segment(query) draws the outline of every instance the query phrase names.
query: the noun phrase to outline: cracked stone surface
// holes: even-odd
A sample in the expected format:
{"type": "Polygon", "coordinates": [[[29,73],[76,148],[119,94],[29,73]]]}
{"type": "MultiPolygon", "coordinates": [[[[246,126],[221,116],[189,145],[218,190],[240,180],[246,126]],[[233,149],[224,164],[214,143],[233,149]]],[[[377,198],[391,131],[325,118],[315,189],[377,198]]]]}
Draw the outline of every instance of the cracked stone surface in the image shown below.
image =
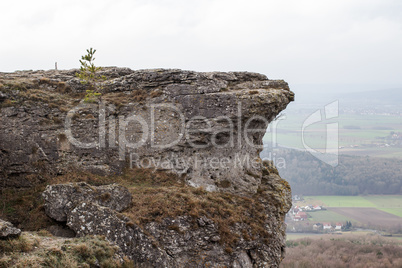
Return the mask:
{"type": "Polygon", "coordinates": [[[28,187],[38,182],[28,176],[42,172],[53,174],[67,173],[73,168],[104,174],[121,173],[128,165],[168,170],[178,173],[185,177],[188,184],[195,187],[202,186],[209,191],[223,191],[240,194],[254,194],[260,183],[261,168],[258,164],[262,143],[262,138],[269,123],[295,98],[284,80],[270,80],[265,75],[247,72],[213,72],[207,73],[169,69],[142,70],[134,71],[127,68],[105,68],[102,73],[107,79],[102,86],[102,105],[82,103],[84,87],[75,76],[77,70],[61,71],[24,71],[12,73],[0,73],[0,170],[0,186],[28,187]]]}
{"type": "Polygon", "coordinates": [[[86,183],[83,182],[79,183],[72,183],[66,184],[48,185],[42,195],[46,204],[44,204],[46,214],[50,217],[58,221],[66,222],[68,213],[79,204],[83,202],[89,202],[113,209],[119,212],[127,208],[131,203],[132,197],[128,189],[117,184],[98,186],[91,186],[86,183]]]}

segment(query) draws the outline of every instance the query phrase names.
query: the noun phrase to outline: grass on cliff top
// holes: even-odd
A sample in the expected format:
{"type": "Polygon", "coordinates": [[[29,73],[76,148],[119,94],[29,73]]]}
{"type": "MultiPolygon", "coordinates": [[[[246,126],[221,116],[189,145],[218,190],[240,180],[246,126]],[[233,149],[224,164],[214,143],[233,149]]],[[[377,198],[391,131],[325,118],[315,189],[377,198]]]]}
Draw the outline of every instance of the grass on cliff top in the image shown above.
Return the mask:
{"type": "MultiPolygon", "coordinates": [[[[5,80],[0,81],[0,91],[5,92],[13,92],[11,97],[0,104],[0,108],[3,107],[17,106],[23,104],[26,106],[33,105],[39,102],[46,103],[52,108],[58,108],[62,110],[67,110],[73,106],[77,94],[71,93],[69,87],[65,82],[52,80],[42,77],[44,78],[36,79],[21,78],[5,80]]],[[[80,98],[82,94],[78,94],[80,98]]]]}
{"type": "MultiPolygon", "coordinates": [[[[267,217],[264,206],[255,198],[232,195],[228,193],[208,192],[201,188],[194,188],[186,185],[181,178],[173,174],[143,169],[129,169],[119,176],[100,176],[85,172],[71,172],[65,175],[47,178],[46,182],[27,189],[3,189],[0,198],[0,218],[11,221],[24,230],[38,231],[56,223],[45,215],[41,194],[47,184],[53,184],[84,181],[92,185],[101,185],[113,183],[118,183],[128,188],[133,196],[132,206],[123,213],[130,218],[132,222],[143,227],[147,223],[154,221],[160,222],[163,218],[173,218],[187,215],[193,218],[194,227],[197,228],[196,219],[203,216],[213,220],[217,226],[221,238],[220,243],[226,245],[229,252],[242,235],[245,240],[258,239],[264,239],[268,243],[270,236],[264,227],[267,217]],[[232,232],[235,224],[245,224],[249,227],[242,229],[241,234],[232,232]]],[[[173,225],[171,229],[177,229],[173,225]]]]}
{"type": "Polygon", "coordinates": [[[110,244],[104,237],[98,236],[89,236],[81,238],[71,239],[54,238],[49,236],[45,237],[34,233],[22,233],[20,237],[14,239],[0,240],[0,268],[17,267],[68,267],[72,268],[81,267],[133,267],[133,263],[125,259],[122,262],[117,256],[118,248],[110,244]]]}
{"type": "MultiPolygon", "coordinates": [[[[0,109],[2,108],[21,105],[28,106],[33,106],[38,103],[44,103],[48,104],[50,108],[56,108],[64,112],[66,112],[76,105],[85,97],[86,93],[84,87],[81,92],[73,92],[66,82],[56,80],[52,80],[46,77],[41,78],[19,78],[4,80],[0,80],[0,92],[13,92],[12,96],[0,103],[0,109]]],[[[137,89],[124,92],[116,92],[106,93],[102,95],[104,101],[114,104],[118,109],[126,105],[131,102],[139,103],[143,103],[149,98],[155,98],[163,94],[160,89],[154,89],[150,91],[142,89],[137,89]]]]}

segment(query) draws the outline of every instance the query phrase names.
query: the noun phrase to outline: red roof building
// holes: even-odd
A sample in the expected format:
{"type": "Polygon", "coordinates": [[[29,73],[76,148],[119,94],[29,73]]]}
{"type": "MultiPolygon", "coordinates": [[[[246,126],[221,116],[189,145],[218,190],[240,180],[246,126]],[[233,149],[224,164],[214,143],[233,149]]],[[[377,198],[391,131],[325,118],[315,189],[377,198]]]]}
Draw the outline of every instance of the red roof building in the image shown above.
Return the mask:
{"type": "Polygon", "coordinates": [[[307,220],[308,216],[306,212],[299,212],[294,216],[295,220],[307,220]]]}

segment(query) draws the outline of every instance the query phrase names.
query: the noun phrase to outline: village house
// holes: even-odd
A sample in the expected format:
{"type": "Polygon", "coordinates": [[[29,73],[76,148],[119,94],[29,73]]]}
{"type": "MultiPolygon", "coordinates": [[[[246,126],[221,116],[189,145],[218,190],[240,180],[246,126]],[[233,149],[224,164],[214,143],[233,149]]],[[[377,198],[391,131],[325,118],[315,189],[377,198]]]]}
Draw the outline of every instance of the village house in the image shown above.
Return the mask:
{"type": "Polygon", "coordinates": [[[323,228],[323,225],[320,223],[315,223],[313,226],[313,230],[317,231],[323,228]]]}
{"type": "Polygon", "coordinates": [[[294,221],[302,221],[307,220],[308,216],[306,212],[298,212],[294,217],[294,221]]]}
{"type": "Polygon", "coordinates": [[[291,220],[296,221],[302,221],[307,219],[308,218],[308,214],[305,212],[313,212],[318,211],[325,210],[325,208],[319,205],[310,205],[302,206],[294,205],[289,211],[287,215],[291,220]]]}
{"type": "Polygon", "coordinates": [[[331,224],[329,223],[323,223],[323,229],[326,230],[332,230],[333,228],[331,224]]]}

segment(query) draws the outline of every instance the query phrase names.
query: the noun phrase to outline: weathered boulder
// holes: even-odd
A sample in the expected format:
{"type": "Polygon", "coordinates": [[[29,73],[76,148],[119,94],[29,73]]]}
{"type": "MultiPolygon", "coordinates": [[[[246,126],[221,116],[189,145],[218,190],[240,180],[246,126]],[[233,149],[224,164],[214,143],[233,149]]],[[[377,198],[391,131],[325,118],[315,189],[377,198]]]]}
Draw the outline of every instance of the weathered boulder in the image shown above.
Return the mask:
{"type": "Polygon", "coordinates": [[[78,205],[83,202],[89,202],[113,209],[117,211],[121,211],[125,209],[130,205],[132,196],[126,188],[117,184],[98,186],[91,186],[86,183],[83,182],[79,183],[72,183],[66,184],[48,185],[42,195],[46,204],[44,204],[46,214],[50,217],[58,221],[66,221],[68,213],[78,205]]]}
{"type": "Polygon", "coordinates": [[[16,237],[20,235],[21,234],[21,230],[17,228],[13,227],[15,226],[9,222],[5,221],[4,221],[0,219],[0,239],[8,238],[12,237],[16,237]]]}
{"type": "Polygon", "coordinates": [[[89,235],[103,235],[110,241],[119,246],[124,254],[130,257],[138,267],[176,267],[173,260],[169,257],[165,251],[158,247],[157,241],[145,233],[137,226],[129,222],[127,218],[113,210],[109,208],[103,207],[93,203],[82,202],[68,214],[67,224],[71,229],[75,231],[78,237],[89,235]]]}

